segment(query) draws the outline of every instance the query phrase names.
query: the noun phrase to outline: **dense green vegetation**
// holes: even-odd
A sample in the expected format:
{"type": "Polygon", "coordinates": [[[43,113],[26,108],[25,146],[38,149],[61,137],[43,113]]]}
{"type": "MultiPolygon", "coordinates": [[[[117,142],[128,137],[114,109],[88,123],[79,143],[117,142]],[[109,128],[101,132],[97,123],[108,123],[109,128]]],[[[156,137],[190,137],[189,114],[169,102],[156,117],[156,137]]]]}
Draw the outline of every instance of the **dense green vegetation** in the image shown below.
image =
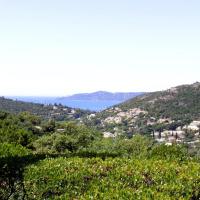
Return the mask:
{"type": "Polygon", "coordinates": [[[0,198],[3,199],[128,199],[179,199],[198,200],[200,197],[200,164],[197,158],[190,156],[184,147],[173,145],[175,146],[158,145],[154,144],[145,137],[137,136],[126,143],[122,138],[117,141],[102,139],[103,147],[97,146],[95,155],[94,144],[83,152],[79,150],[74,153],[58,154],[49,154],[34,153],[22,146],[4,143],[0,145],[0,181],[1,185],[0,190],[0,198]],[[111,149],[107,148],[111,145],[111,149]],[[115,154],[112,153],[115,149],[115,154]]]}
{"type": "MultiPolygon", "coordinates": [[[[104,138],[102,133],[91,126],[96,123],[96,127],[101,129],[101,121],[98,117],[102,114],[102,116],[107,117],[107,111],[99,114],[89,123],[90,127],[87,127],[78,121],[70,122],[67,116],[62,119],[43,117],[44,114],[52,111],[45,111],[41,108],[43,115],[32,108],[31,112],[12,111],[16,114],[0,111],[0,199],[5,200],[23,199],[25,200],[34,199],[38,200],[53,199],[112,199],[171,200],[200,200],[200,145],[191,148],[187,143],[180,145],[174,143],[170,146],[158,143],[151,137],[147,134],[143,136],[137,133],[131,134],[129,129],[129,125],[127,121],[123,121],[122,124],[118,124],[118,128],[122,128],[125,133],[113,138],[104,138]]],[[[151,132],[153,128],[159,131],[163,130],[163,124],[157,124],[153,127],[146,127],[145,124],[146,117],[153,115],[153,109],[155,109],[155,117],[170,117],[175,116],[173,123],[168,124],[171,130],[188,122],[192,119],[197,119],[199,114],[198,86],[193,86],[194,92],[187,94],[186,86],[168,92],[173,94],[167,100],[165,91],[160,96],[160,92],[137,98],[134,103],[130,101],[125,104],[118,106],[125,111],[134,105],[140,106],[140,109],[148,109],[148,115],[141,114],[136,122],[137,126],[145,133],[151,132]],[[177,90],[179,90],[180,105],[172,107],[172,112],[170,105],[177,101],[170,101],[177,98],[177,90]],[[187,102],[186,108],[182,110],[183,102],[187,102]],[[166,104],[162,111],[163,97],[166,104]],[[192,112],[187,110],[188,105],[192,107],[192,112]],[[156,101],[152,104],[147,103],[151,101],[156,98],[156,101]],[[176,116],[179,120],[175,120],[176,116]]],[[[109,124],[108,128],[112,131],[116,124],[109,124]]],[[[56,112],[62,107],[57,105],[56,112]]],[[[110,113],[113,117],[116,113],[110,113]]],[[[191,137],[189,132],[187,137],[191,137]]]]}
{"type": "Polygon", "coordinates": [[[48,153],[55,154],[72,153],[87,147],[90,144],[95,140],[97,140],[97,138],[101,138],[103,136],[98,132],[94,130],[90,129],[89,129],[82,125],[77,126],[76,124],[72,123],[65,123],[67,124],[62,124],[63,129],[59,129],[55,132],[50,134],[46,134],[41,137],[33,142],[33,146],[34,150],[38,153],[48,153]],[[58,130],[62,130],[59,133],[58,130]]]}
{"type": "Polygon", "coordinates": [[[200,199],[200,172],[200,164],[193,162],[189,162],[181,163],[174,161],[169,162],[164,160],[140,160],[120,158],[101,160],[101,158],[95,158],[91,159],[85,158],[68,158],[46,159],[34,165],[32,165],[26,168],[24,174],[24,182],[27,195],[32,199],[113,199],[158,199],[162,200],[175,199],[200,199]]]}
{"type": "Polygon", "coordinates": [[[28,146],[33,140],[35,138],[41,134],[41,130],[40,130],[36,128],[41,122],[40,118],[29,114],[30,113],[22,113],[18,116],[14,115],[4,112],[0,112],[0,142],[5,142],[17,144],[20,144],[24,146],[28,146]]]}
{"type": "Polygon", "coordinates": [[[67,122],[43,121],[39,118],[27,113],[22,113],[17,115],[1,112],[1,118],[0,129],[1,133],[0,154],[0,199],[4,200],[9,199],[98,199],[191,199],[196,200],[200,198],[200,178],[199,149],[191,154],[185,146],[176,145],[168,146],[155,143],[152,139],[139,135],[137,135],[130,139],[122,137],[114,138],[103,138],[99,132],[71,122],[67,122]]]}

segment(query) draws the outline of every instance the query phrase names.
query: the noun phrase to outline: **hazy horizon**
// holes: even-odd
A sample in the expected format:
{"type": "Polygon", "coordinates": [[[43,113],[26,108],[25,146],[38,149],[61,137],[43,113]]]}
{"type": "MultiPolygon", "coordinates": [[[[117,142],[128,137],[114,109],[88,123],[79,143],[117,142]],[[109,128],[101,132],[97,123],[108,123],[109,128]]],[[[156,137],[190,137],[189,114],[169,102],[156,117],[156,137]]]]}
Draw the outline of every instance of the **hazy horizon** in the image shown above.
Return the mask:
{"type": "MultiPolygon", "coordinates": [[[[29,96],[23,95],[5,95],[5,97],[48,97],[46,98],[51,97],[49,98],[53,97],[51,98],[56,97],[62,97],[60,98],[65,97],[67,97],[72,96],[78,94],[89,94],[99,92],[106,92],[115,94],[116,93],[141,93],[137,92],[132,91],[134,92],[119,92],[105,91],[100,90],[100,91],[85,92],[78,93],[68,94],[64,95],[66,96],[38,96],[32,95],[34,96],[30,95],[29,96]]],[[[140,92],[142,93],[146,93],[142,91],[140,92]]]]}
{"type": "Polygon", "coordinates": [[[32,1],[18,0],[1,0],[0,5],[0,75],[0,96],[61,96],[59,97],[80,93],[88,93],[97,91],[120,92],[147,92],[163,90],[182,84],[191,84],[200,80],[200,25],[200,1],[170,0],[165,2],[157,0],[150,1],[146,0],[137,1],[131,0],[104,0],[100,1],[84,0],[76,0],[72,1],[66,0],[36,0],[32,1]]]}
{"type": "MultiPolygon", "coordinates": [[[[148,91],[126,91],[128,92],[120,91],[110,91],[102,90],[87,92],[74,93],[62,95],[54,95],[50,96],[49,94],[49,96],[41,95],[2,95],[0,96],[11,97],[42,97],[40,98],[45,97],[50,98],[59,97],[57,98],[62,97],[60,98],[65,97],[67,97],[72,96],[78,94],[89,94],[99,92],[106,92],[115,94],[116,93],[143,93],[154,92],[163,91],[177,86],[181,86],[179,85],[174,85],[174,86],[166,88],[160,90],[150,91],[146,92],[148,91]]],[[[197,82],[199,81],[197,81],[187,84],[180,84],[183,85],[189,85],[197,82]]]]}

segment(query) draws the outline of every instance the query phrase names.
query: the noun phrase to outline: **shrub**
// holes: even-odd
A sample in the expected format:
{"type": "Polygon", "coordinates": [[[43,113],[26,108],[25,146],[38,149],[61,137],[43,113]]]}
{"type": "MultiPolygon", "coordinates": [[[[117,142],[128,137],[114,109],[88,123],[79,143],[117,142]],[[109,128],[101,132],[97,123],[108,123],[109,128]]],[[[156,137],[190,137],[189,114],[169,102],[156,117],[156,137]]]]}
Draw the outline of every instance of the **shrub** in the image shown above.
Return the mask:
{"type": "Polygon", "coordinates": [[[0,144],[0,199],[4,200],[5,199],[20,199],[22,194],[23,189],[22,182],[22,169],[21,165],[23,165],[23,160],[21,160],[21,157],[25,157],[31,154],[31,151],[20,145],[4,143],[0,144]]]}
{"type": "Polygon", "coordinates": [[[127,157],[142,158],[147,157],[148,152],[152,145],[153,145],[153,141],[147,137],[139,135],[137,135],[130,139],[112,138],[105,138],[101,140],[98,140],[91,144],[87,150],[90,151],[99,153],[102,152],[106,153],[107,151],[107,154],[114,153],[119,154],[117,155],[127,157]]]}
{"type": "Polygon", "coordinates": [[[0,146],[0,158],[5,157],[23,156],[28,155],[32,152],[31,151],[20,145],[5,143],[1,143],[0,146]]]}
{"type": "Polygon", "coordinates": [[[76,152],[76,151],[87,147],[95,140],[101,137],[99,133],[94,130],[87,128],[84,126],[77,125],[73,123],[69,123],[65,125],[64,130],[62,133],[54,133],[49,135],[45,135],[41,137],[33,143],[33,146],[38,153],[54,153],[56,154],[61,153],[76,152]]]}
{"type": "Polygon", "coordinates": [[[182,163],[178,162],[171,162],[163,160],[138,160],[123,158],[107,159],[104,161],[99,158],[85,159],[87,158],[59,158],[57,159],[48,159],[41,161],[37,164],[26,167],[24,175],[25,177],[24,182],[27,195],[29,199],[150,199],[148,200],[161,199],[165,200],[172,199],[191,199],[198,200],[200,197],[200,172],[200,167],[199,163],[189,162],[182,163]]]}
{"type": "Polygon", "coordinates": [[[149,155],[150,158],[162,159],[171,160],[177,160],[182,161],[190,158],[185,147],[181,145],[177,145],[175,144],[171,146],[168,146],[164,144],[157,144],[159,145],[155,145],[150,152],[149,155]]]}

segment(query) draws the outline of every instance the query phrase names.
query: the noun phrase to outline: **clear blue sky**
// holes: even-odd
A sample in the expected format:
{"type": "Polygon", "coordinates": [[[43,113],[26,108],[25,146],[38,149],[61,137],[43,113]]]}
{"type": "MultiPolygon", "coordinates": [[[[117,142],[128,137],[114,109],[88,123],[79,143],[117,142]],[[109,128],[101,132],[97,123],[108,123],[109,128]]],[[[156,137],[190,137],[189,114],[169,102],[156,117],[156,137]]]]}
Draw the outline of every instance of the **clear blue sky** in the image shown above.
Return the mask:
{"type": "Polygon", "coordinates": [[[0,95],[65,95],[80,92],[90,92],[99,90],[118,91],[152,91],[165,89],[173,86],[200,81],[200,0],[169,0],[165,1],[157,0],[64,0],[0,0],[0,95]]]}

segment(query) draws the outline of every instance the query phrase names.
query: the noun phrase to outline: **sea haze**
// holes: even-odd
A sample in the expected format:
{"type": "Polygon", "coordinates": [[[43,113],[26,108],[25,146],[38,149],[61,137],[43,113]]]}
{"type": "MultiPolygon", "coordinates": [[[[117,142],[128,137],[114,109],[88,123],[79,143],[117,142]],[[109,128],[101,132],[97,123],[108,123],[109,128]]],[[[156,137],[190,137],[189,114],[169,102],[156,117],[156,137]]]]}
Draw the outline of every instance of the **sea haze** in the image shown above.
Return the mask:
{"type": "Polygon", "coordinates": [[[22,101],[26,102],[39,103],[47,105],[50,104],[61,104],[69,107],[76,108],[85,109],[93,111],[100,111],[112,106],[123,102],[127,100],[142,94],[141,92],[135,93],[112,93],[99,91],[99,92],[90,93],[76,94],[71,96],[65,97],[48,97],[28,96],[11,96],[7,97],[10,98],[14,100],[22,101]]]}

